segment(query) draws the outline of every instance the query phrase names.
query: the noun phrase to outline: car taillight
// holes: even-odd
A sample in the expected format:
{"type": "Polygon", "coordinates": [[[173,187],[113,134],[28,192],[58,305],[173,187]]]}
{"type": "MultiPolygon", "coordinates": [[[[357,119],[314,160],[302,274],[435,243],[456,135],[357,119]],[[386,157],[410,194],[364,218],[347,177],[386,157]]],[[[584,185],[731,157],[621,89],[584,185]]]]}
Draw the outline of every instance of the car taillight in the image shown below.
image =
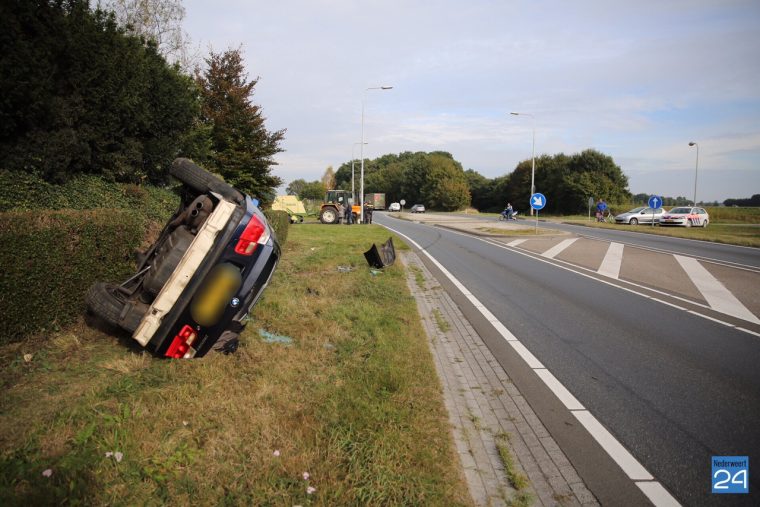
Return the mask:
{"type": "Polygon", "coordinates": [[[235,253],[242,255],[249,256],[253,254],[258,244],[264,244],[268,241],[270,234],[268,227],[254,214],[242,233],[238,242],[235,248],[235,253]]]}
{"type": "Polygon", "coordinates": [[[191,326],[185,325],[175,337],[164,355],[167,357],[175,358],[192,357],[195,355],[195,350],[192,346],[197,338],[197,333],[191,326]]]}

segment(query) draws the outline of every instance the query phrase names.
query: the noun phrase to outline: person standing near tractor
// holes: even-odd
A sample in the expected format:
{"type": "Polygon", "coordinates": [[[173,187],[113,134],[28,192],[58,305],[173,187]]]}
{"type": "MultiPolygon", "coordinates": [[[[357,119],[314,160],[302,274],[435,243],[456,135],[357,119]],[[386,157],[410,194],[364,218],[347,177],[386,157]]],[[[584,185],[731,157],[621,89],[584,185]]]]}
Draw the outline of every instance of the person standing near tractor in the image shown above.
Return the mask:
{"type": "Polygon", "coordinates": [[[372,224],[372,220],[373,206],[369,204],[365,204],[364,211],[364,223],[368,224],[372,224]]]}

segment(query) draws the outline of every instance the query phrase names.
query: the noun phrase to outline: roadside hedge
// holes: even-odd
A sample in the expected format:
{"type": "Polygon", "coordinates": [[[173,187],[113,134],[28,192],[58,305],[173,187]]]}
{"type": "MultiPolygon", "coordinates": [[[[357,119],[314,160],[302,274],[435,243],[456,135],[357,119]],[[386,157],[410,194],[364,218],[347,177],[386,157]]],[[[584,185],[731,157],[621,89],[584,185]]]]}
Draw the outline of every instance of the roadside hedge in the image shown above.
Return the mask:
{"type": "Polygon", "coordinates": [[[123,210],[99,209],[82,211],[67,210],[0,213],[0,262],[3,272],[0,282],[0,345],[20,340],[29,334],[53,330],[72,322],[84,312],[84,295],[92,283],[99,280],[118,280],[127,277],[134,269],[133,253],[145,236],[145,218],[137,214],[123,210]]]}
{"type": "Polygon", "coordinates": [[[281,247],[283,247],[287,241],[288,233],[290,225],[290,217],[287,212],[280,210],[265,210],[264,213],[271,226],[274,230],[281,247]]]}
{"type": "Polygon", "coordinates": [[[11,171],[0,168],[0,211],[55,210],[72,209],[76,210],[95,209],[117,209],[134,211],[158,222],[165,222],[177,209],[180,199],[175,189],[146,185],[122,184],[108,181],[101,177],[90,175],[81,175],[73,177],[63,184],[51,184],[39,176],[21,171],[11,171]]]}

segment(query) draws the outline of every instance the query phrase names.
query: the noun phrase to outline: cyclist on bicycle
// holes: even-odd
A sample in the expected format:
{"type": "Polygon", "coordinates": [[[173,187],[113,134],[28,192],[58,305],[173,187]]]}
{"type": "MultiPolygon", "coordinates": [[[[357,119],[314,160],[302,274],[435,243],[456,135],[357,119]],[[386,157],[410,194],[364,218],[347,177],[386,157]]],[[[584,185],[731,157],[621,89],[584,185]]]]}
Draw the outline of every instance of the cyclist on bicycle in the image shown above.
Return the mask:
{"type": "Polygon", "coordinates": [[[598,222],[603,222],[605,217],[605,214],[607,210],[608,209],[607,204],[604,200],[600,198],[596,206],[596,218],[598,222]]]}

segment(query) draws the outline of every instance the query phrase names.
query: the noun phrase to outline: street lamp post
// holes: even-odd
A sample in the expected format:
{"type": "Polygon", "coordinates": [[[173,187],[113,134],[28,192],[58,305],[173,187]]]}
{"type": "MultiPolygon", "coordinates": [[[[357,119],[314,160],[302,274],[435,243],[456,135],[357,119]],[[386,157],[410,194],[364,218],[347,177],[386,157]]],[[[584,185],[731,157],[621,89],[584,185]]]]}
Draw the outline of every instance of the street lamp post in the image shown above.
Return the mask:
{"type": "MultiPolygon", "coordinates": [[[[363,143],[353,143],[352,148],[352,161],[351,165],[352,169],[352,177],[351,181],[352,185],[351,189],[352,191],[352,200],[355,196],[355,182],[354,184],[355,176],[355,147],[360,145],[363,143]]],[[[366,144],[368,143],[364,143],[362,144],[366,144]]]]}
{"type": "Polygon", "coordinates": [[[694,194],[693,205],[696,206],[697,184],[698,169],[699,157],[699,147],[698,143],[694,142],[689,142],[689,146],[696,146],[696,160],[695,175],[694,190],[694,194]]]}
{"type": "MultiPolygon", "coordinates": [[[[535,192],[535,119],[534,115],[527,113],[511,112],[510,115],[521,116],[527,116],[531,117],[532,121],[532,161],[531,184],[531,197],[535,192]]],[[[531,217],[534,213],[534,210],[532,206],[530,208],[531,217]]]]}
{"type": "Polygon", "coordinates": [[[364,114],[366,98],[366,92],[370,90],[389,90],[393,88],[392,86],[380,86],[378,87],[369,87],[365,89],[363,96],[362,102],[361,125],[361,136],[360,151],[361,159],[360,182],[360,195],[361,217],[361,223],[364,224],[364,166],[363,147],[365,143],[364,132],[364,114]]]}

